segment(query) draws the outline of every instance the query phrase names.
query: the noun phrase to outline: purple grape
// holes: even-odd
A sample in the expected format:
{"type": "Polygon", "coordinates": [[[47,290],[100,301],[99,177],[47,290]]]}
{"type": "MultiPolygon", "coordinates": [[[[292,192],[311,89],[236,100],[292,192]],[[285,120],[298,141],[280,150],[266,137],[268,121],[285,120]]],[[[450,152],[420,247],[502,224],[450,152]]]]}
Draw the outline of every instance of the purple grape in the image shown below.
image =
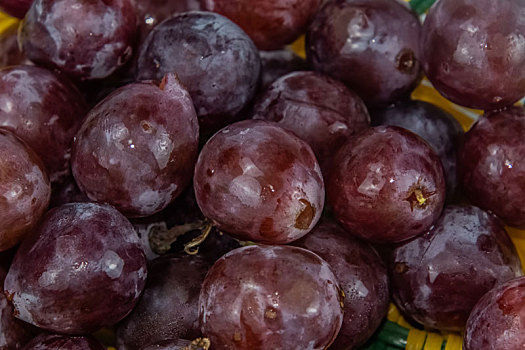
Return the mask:
{"type": "Polygon", "coordinates": [[[47,209],[49,203],[51,190],[50,183],[41,160],[28,145],[6,130],[0,128],[0,247],[0,251],[4,251],[14,246],[24,239],[34,228],[47,209]]]}
{"type": "Polygon", "coordinates": [[[519,277],[499,285],[494,288],[483,296],[476,305],[472,311],[468,320],[464,338],[463,349],[468,350],[518,350],[523,349],[523,344],[525,344],[525,328],[524,324],[525,318],[525,277],[519,277]]]}
{"type": "Polygon", "coordinates": [[[198,298],[201,287],[209,267],[208,263],[199,257],[186,255],[181,257],[162,257],[153,261],[148,268],[148,280],[142,298],[133,311],[119,326],[117,332],[117,343],[119,350],[139,350],[161,341],[172,338],[193,339],[200,336],[198,298]]]}
{"type": "Polygon", "coordinates": [[[425,141],[408,130],[393,126],[378,126],[367,130],[352,139],[339,150],[333,162],[333,168],[327,186],[327,195],[336,217],[349,232],[361,238],[378,243],[394,243],[409,239],[423,233],[439,217],[445,201],[446,189],[442,166],[438,157],[425,141]]]}
{"type": "Polygon", "coordinates": [[[178,339],[174,339],[161,342],[154,345],[148,346],[142,350],[208,350],[210,346],[210,342],[205,338],[199,338],[193,341],[178,339]]]}
{"type": "Polygon", "coordinates": [[[270,85],[267,89],[257,100],[254,107],[253,118],[276,122],[282,127],[293,132],[311,146],[322,168],[324,173],[328,173],[330,160],[340,147],[354,135],[364,130],[370,126],[370,117],[366,107],[361,99],[341,83],[333,79],[315,72],[294,72],[280,78],[270,85]]]}
{"type": "Polygon", "coordinates": [[[210,139],[200,153],[195,170],[194,185],[197,202],[204,215],[213,221],[217,228],[239,239],[266,243],[279,244],[288,243],[301,237],[310,231],[319,220],[324,204],[324,184],[320,169],[310,146],[291,133],[281,128],[275,123],[257,120],[248,120],[233,124],[221,130],[210,139]]]}
{"type": "Polygon", "coordinates": [[[12,131],[31,146],[43,160],[51,180],[54,183],[61,182],[69,173],[69,163],[71,146],[74,136],[78,130],[88,110],[88,107],[81,94],[73,84],[63,77],[40,67],[28,66],[15,66],[0,70],[0,125],[12,131]]]}
{"type": "Polygon", "coordinates": [[[260,60],[258,52],[250,38],[235,24],[226,18],[217,14],[196,11],[176,15],[156,26],[146,39],[141,48],[138,60],[137,73],[138,79],[160,79],[167,73],[176,72],[181,81],[187,88],[194,102],[202,132],[214,131],[234,120],[242,109],[246,107],[256,92],[260,71],[260,60]]]}
{"type": "Polygon", "coordinates": [[[95,339],[91,337],[73,337],[61,335],[50,335],[42,334],[34,339],[23,348],[23,350],[57,350],[61,349],[68,350],[106,350],[104,346],[95,339]]]}
{"type": "Polygon", "coordinates": [[[390,125],[402,127],[413,132],[428,142],[440,158],[443,166],[447,189],[447,196],[452,197],[458,185],[457,172],[457,154],[464,138],[464,132],[462,126],[452,115],[440,108],[424,101],[410,100],[404,100],[392,107],[385,109],[372,112],[372,125],[390,125]]]}
{"type": "Polygon", "coordinates": [[[18,18],[23,19],[32,4],[33,0],[0,0],[0,10],[5,12],[10,15],[18,18]]]}
{"type": "Polygon", "coordinates": [[[270,84],[280,77],[285,75],[294,71],[305,71],[309,70],[307,62],[290,50],[278,50],[276,51],[260,51],[260,55],[262,66],[261,76],[262,86],[265,90],[270,84]]]}
{"type": "Polygon", "coordinates": [[[23,22],[20,31],[20,42],[28,58],[38,64],[45,66],[59,69],[74,79],[83,80],[101,79],[108,76],[125,63],[131,56],[137,29],[137,21],[134,7],[130,0],[35,0],[23,22]]]}
{"type": "Polygon", "coordinates": [[[50,210],[41,222],[38,229],[22,243],[8,272],[5,282],[5,293],[13,303],[16,317],[44,329],[65,334],[85,334],[103,327],[112,326],[126,316],[135,305],[144,287],[147,273],[146,268],[146,261],[137,236],[132,226],[126,218],[111,206],[93,203],[72,203],[50,210]]]}
{"type": "Polygon", "coordinates": [[[438,91],[451,101],[468,107],[493,110],[511,105],[525,95],[525,55],[523,51],[525,32],[525,23],[523,19],[525,11],[525,3],[520,0],[495,1],[491,0],[441,0],[429,11],[423,26],[421,44],[421,56],[422,64],[427,76],[438,91]]]}
{"type": "Polygon", "coordinates": [[[325,349],[333,342],[341,326],[343,315],[339,285],[327,262],[312,252],[301,248],[286,246],[250,246],[234,250],[217,261],[207,274],[202,287],[199,300],[201,326],[203,334],[209,338],[215,349],[255,350],[262,349],[300,349],[304,350],[325,349]]]}
{"type": "Polygon", "coordinates": [[[7,29],[4,29],[0,35],[0,68],[16,65],[29,63],[22,51],[19,48],[17,38],[17,26],[13,26],[7,29]]]}
{"type": "Polygon", "coordinates": [[[459,155],[460,179],[463,191],[471,203],[492,212],[502,219],[507,225],[525,228],[525,207],[522,201],[525,191],[525,142],[523,136],[525,132],[525,107],[514,107],[506,110],[487,113],[467,132],[464,145],[459,155]]]}
{"type": "Polygon", "coordinates": [[[470,206],[447,206],[442,215],[428,232],[421,236],[396,248],[392,254],[391,267],[393,299],[402,311],[425,326],[442,330],[457,331],[463,330],[472,309],[481,296],[498,284],[521,275],[521,266],[516,250],[503,227],[495,217],[476,207],[470,206]]]}
{"type": "Polygon", "coordinates": [[[317,14],[307,34],[306,41],[306,52],[309,61],[315,69],[342,81],[363,98],[368,105],[387,105],[409,94],[417,85],[420,79],[419,44],[421,27],[418,17],[400,2],[391,0],[335,0],[326,2],[317,14]]]}
{"type": "Polygon", "coordinates": [[[387,272],[386,268],[381,258],[372,246],[354,238],[336,224],[328,221],[321,221],[308,235],[293,243],[296,246],[302,247],[316,253],[330,265],[345,294],[343,323],[340,331],[335,341],[329,349],[354,349],[362,345],[370,338],[381,323],[386,314],[389,304],[389,290],[387,272]]]}
{"type": "Polygon", "coordinates": [[[91,110],[76,137],[72,153],[72,171],[79,187],[92,200],[112,204],[128,217],[139,217],[151,215],[163,209],[178,196],[190,182],[197,154],[199,132],[196,114],[189,94],[173,74],[168,74],[159,87],[154,84],[145,82],[126,85],[116,91],[91,110]]]}
{"type": "Polygon", "coordinates": [[[201,0],[204,9],[210,11],[219,13],[229,18],[240,26],[252,39],[259,49],[264,50],[274,50],[282,48],[284,45],[292,43],[296,39],[304,32],[316,13],[322,0],[259,0],[256,2],[249,0],[201,0]]]}

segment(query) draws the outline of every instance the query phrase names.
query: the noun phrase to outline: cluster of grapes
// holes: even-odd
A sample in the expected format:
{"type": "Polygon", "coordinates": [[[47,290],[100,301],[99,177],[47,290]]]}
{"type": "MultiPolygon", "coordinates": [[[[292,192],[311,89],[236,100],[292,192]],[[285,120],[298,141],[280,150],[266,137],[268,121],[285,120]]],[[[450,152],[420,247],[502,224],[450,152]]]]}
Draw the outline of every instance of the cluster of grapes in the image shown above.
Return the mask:
{"type": "Polygon", "coordinates": [[[525,284],[521,263],[503,225],[525,228],[525,107],[511,106],[525,95],[525,3],[521,0],[437,0],[424,21],[398,0],[0,0],[0,9],[23,19],[17,33],[5,31],[0,38],[0,252],[0,282],[0,349],[105,349],[91,334],[104,327],[115,328],[118,350],[279,349],[359,349],[370,339],[386,315],[390,297],[409,319],[431,329],[465,332],[464,348],[510,350],[525,347],[525,284]],[[487,111],[466,134],[454,118],[436,106],[408,98],[424,73],[446,98],[461,105],[487,111]],[[282,48],[306,32],[306,61],[282,48]]]}

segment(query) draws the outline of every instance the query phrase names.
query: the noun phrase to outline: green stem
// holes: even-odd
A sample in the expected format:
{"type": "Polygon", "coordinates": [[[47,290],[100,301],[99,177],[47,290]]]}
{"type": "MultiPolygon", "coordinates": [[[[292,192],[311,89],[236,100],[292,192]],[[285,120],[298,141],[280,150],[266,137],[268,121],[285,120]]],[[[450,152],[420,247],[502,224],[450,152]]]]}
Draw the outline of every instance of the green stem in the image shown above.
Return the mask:
{"type": "Polygon", "coordinates": [[[436,0],[411,0],[410,3],[411,8],[418,14],[420,15],[426,12],[433,4],[436,0]]]}

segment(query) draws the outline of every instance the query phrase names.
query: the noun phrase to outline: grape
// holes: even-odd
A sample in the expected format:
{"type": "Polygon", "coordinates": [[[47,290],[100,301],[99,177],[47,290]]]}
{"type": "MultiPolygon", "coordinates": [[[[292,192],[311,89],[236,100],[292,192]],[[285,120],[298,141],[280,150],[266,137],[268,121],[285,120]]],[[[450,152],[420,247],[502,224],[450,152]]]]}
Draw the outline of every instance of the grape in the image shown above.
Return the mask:
{"type": "Polygon", "coordinates": [[[266,89],[270,84],[278,78],[294,71],[305,71],[309,69],[307,62],[290,50],[279,50],[275,51],[260,51],[260,55],[262,66],[261,77],[262,87],[266,89]]]}
{"type": "Polygon", "coordinates": [[[319,160],[323,173],[327,173],[330,160],[336,152],[349,138],[370,126],[370,118],[366,107],[361,99],[339,82],[333,79],[315,72],[294,72],[277,79],[257,100],[254,107],[254,119],[261,119],[276,122],[282,127],[293,132],[309,144],[319,160]]]}
{"type": "Polygon", "coordinates": [[[181,81],[187,88],[195,105],[201,130],[205,132],[212,132],[234,120],[242,109],[246,107],[255,94],[260,74],[260,60],[258,52],[250,38],[236,25],[225,17],[212,13],[195,11],[176,15],[160,24],[150,33],[141,47],[137,67],[137,79],[160,79],[165,73],[176,72],[181,81]]]}
{"type": "Polygon", "coordinates": [[[28,58],[37,64],[62,70],[70,77],[80,80],[102,79],[110,75],[130,58],[137,29],[136,15],[134,7],[130,0],[35,0],[20,28],[20,42],[28,58]]]}
{"type": "Polygon", "coordinates": [[[296,39],[304,32],[315,14],[322,0],[260,0],[256,2],[248,0],[201,0],[205,10],[216,12],[221,14],[229,18],[243,28],[252,39],[258,48],[262,50],[274,50],[282,48],[284,45],[292,43],[296,39]]]}
{"type": "Polygon", "coordinates": [[[194,341],[185,340],[181,339],[176,339],[160,342],[154,345],[148,346],[142,350],[208,350],[210,345],[209,340],[200,338],[199,338],[194,341]]]}
{"type": "Polygon", "coordinates": [[[47,209],[50,198],[51,188],[47,174],[41,161],[29,146],[16,137],[10,132],[0,128],[0,251],[4,251],[18,244],[37,224],[41,217],[47,209]]]}
{"type": "Polygon", "coordinates": [[[20,19],[24,18],[25,15],[29,9],[33,1],[34,0],[0,0],[0,10],[5,12],[10,15],[16,17],[20,19]]]}
{"type": "Polygon", "coordinates": [[[32,66],[16,66],[0,70],[0,125],[12,131],[30,145],[42,159],[53,183],[61,182],[69,173],[70,150],[74,135],[78,130],[89,108],[81,94],[73,84],[63,77],[45,69],[32,66]]]}
{"type": "Polygon", "coordinates": [[[56,350],[60,349],[75,350],[105,350],[104,346],[92,337],[72,337],[60,335],[50,335],[42,334],[34,339],[23,348],[23,350],[56,350]]]}
{"type": "Polygon", "coordinates": [[[90,202],[89,198],[79,189],[73,177],[69,175],[60,185],[56,186],[52,189],[50,204],[50,208],[58,207],[65,204],[69,203],[78,202],[90,202]]]}
{"type": "Polygon", "coordinates": [[[525,309],[523,301],[525,298],[525,277],[519,277],[499,285],[491,290],[481,298],[472,311],[469,317],[464,338],[463,349],[468,350],[517,350],[522,349],[525,342],[524,321],[525,309]]]}
{"type": "Polygon", "coordinates": [[[50,210],[41,222],[38,229],[22,243],[8,272],[5,282],[5,293],[13,303],[16,317],[46,330],[67,334],[84,334],[92,332],[100,328],[113,325],[127,315],[135,305],[144,287],[146,276],[146,261],[136,234],[128,220],[110,205],[91,203],[72,203],[50,210]]]}
{"type": "Polygon", "coordinates": [[[208,141],[200,153],[195,170],[194,179],[194,186],[197,202],[204,215],[215,222],[216,227],[238,239],[277,244],[288,243],[303,236],[313,228],[319,219],[324,206],[324,184],[319,166],[311,149],[306,143],[291,133],[281,128],[275,123],[257,120],[248,120],[233,124],[221,130],[208,141]]]}
{"type": "Polygon", "coordinates": [[[330,348],[334,350],[341,349],[352,349],[357,348],[367,341],[379,326],[386,314],[389,304],[389,292],[387,271],[382,260],[375,250],[368,244],[355,239],[336,224],[323,219],[308,235],[293,243],[296,246],[302,247],[315,253],[329,263],[345,294],[343,323],[338,336],[330,348]]]}
{"type": "Polygon", "coordinates": [[[429,11],[423,26],[421,42],[421,61],[426,74],[436,89],[451,101],[468,107],[493,110],[511,105],[525,95],[525,55],[523,51],[525,32],[525,3],[520,0],[495,1],[489,0],[441,0],[429,11]]]}
{"type": "Polygon", "coordinates": [[[328,264],[314,253],[301,248],[286,246],[249,246],[234,250],[217,261],[209,271],[204,281],[199,298],[200,317],[202,332],[209,338],[214,348],[219,349],[255,350],[260,349],[299,349],[303,350],[326,349],[335,338],[341,326],[343,316],[341,295],[338,283],[328,264]]]}
{"type": "Polygon", "coordinates": [[[404,100],[390,108],[372,112],[372,125],[392,125],[405,128],[415,133],[427,141],[440,158],[443,166],[447,189],[447,196],[452,197],[458,185],[457,172],[457,153],[463,142],[464,136],[464,132],[461,125],[452,115],[440,108],[429,103],[422,101],[404,100]]]}
{"type": "Polygon", "coordinates": [[[25,63],[29,62],[26,58],[22,51],[18,48],[17,33],[17,26],[12,26],[11,28],[5,29],[1,32],[0,37],[0,68],[8,66],[16,65],[25,63]]]}
{"type": "Polygon", "coordinates": [[[322,72],[342,81],[363,98],[367,105],[387,105],[409,94],[417,85],[420,78],[419,45],[421,27],[418,17],[398,1],[388,0],[338,0],[327,2],[317,14],[307,34],[306,41],[306,51],[308,60],[316,70],[322,72]]]}
{"type": "Polygon", "coordinates": [[[466,135],[465,143],[459,155],[460,179],[465,194],[473,204],[494,213],[508,225],[525,228],[525,210],[522,199],[525,194],[525,165],[523,161],[525,154],[525,141],[522,137],[525,133],[525,107],[514,107],[503,111],[485,113],[466,135]]]}
{"type": "Polygon", "coordinates": [[[439,216],[444,204],[446,190],[441,162],[429,145],[422,139],[408,130],[393,126],[378,126],[367,130],[352,139],[339,150],[333,162],[333,168],[327,186],[328,199],[337,218],[349,232],[359,237],[378,243],[393,243],[406,240],[424,232],[439,216]]]}
{"type": "Polygon", "coordinates": [[[396,248],[392,254],[391,269],[393,298],[396,303],[406,314],[427,327],[443,330],[458,331],[462,330],[472,309],[481,296],[497,284],[521,275],[521,266],[516,250],[503,227],[495,217],[474,206],[446,206],[442,215],[428,232],[421,236],[396,248]]]}
{"type": "Polygon", "coordinates": [[[117,343],[119,350],[142,349],[149,345],[171,338],[193,339],[200,335],[198,309],[198,298],[202,283],[209,268],[209,264],[199,257],[186,255],[181,257],[162,257],[153,261],[150,265],[148,270],[149,274],[147,284],[141,299],[133,311],[119,326],[117,333],[117,343]]]}
{"type": "Polygon", "coordinates": [[[72,153],[72,172],[80,188],[90,199],[111,204],[129,217],[138,217],[151,215],[163,209],[178,196],[190,182],[197,154],[199,132],[197,119],[191,98],[174,74],[168,74],[159,87],[151,83],[137,83],[124,86],[113,93],[90,111],[75,140],[72,153]]]}

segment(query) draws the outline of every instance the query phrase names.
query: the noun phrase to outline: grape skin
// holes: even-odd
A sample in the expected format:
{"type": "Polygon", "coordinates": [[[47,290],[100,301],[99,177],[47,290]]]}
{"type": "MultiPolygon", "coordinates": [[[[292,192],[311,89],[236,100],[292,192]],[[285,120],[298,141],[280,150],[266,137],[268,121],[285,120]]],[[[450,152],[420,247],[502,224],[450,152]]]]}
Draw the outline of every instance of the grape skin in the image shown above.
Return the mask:
{"type": "Polygon", "coordinates": [[[33,0],[0,0],[0,10],[10,15],[18,18],[23,19],[32,4],[33,0]]]}
{"type": "Polygon", "coordinates": [[[278,78],[294,71],[305,71],[309,70],[309,66],[305,60],[290,50],[283,49],[285,50],[267,51],[259,51],[262,65],[261,80],[261,87],[265,89],[278,78]]]}
{"type": "Polygon", "coordinates": [[[23,350],[56,350],[60,349],[69,350],[106,350],[105,347],[92,337],[72,337],[60,335],[50,335],[42,334],[34,339],[23,348],[23,350]]]}

